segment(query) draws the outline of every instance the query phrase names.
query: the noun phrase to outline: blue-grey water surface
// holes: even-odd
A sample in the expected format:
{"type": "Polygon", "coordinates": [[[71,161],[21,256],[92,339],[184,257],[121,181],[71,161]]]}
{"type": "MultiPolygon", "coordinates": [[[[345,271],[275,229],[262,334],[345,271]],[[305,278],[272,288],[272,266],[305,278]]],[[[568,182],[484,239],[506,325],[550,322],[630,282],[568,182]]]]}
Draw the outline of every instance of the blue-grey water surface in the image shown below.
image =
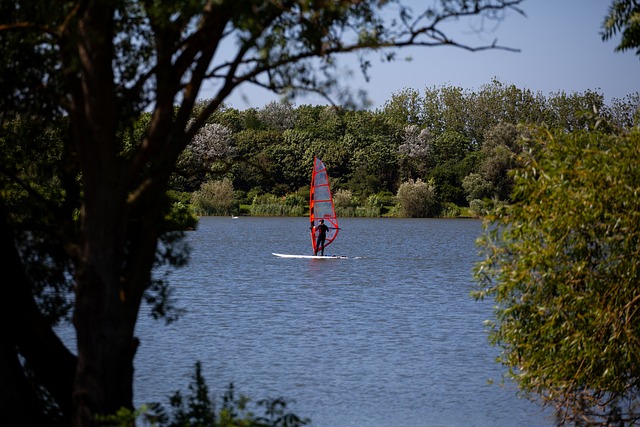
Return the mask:
{"type": "Polygon", "coordinates": [[[187,234],[193,252],[189,266],[170,275],[179,305],[188,310],[179,322],[168,326],[142,316],[136,331],[142,342],[136,360],[135,392],[137,405],[152,401],[167,402],[167,397],[178,389],[186,392],[197,360],[201,361],[204,375],[211,392],[220,395],[231,381],[238,392],[256,399],[281,396],[291,402],[288,408],[301,417],[310,417],[314,427],[450,427],[553,426],[551,419],[535,404],[517,397],[514,385],[499,386],[503,369],[494,361],[498,351],[489,345],[483,321],[492,316],[491,301],[476,301],[469,295],[473,287],[472,266],[479,258],[475,241],[482,231],[480,220],[393,219],[342,219],[340,235],[325,253],[353,257],[349,259],[282,259],[271,253],[312,254],[307,218],[203,217],[196,230],[187,234]]]}

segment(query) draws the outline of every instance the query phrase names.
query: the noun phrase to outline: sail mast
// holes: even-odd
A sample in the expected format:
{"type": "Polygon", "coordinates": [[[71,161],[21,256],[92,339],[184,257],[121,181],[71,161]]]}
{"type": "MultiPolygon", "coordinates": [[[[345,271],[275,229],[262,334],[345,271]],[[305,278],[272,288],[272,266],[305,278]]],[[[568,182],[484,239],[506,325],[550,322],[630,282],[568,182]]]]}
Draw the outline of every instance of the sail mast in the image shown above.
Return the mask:
{"type": "Polygon", "coordinates": [[[332,196],[328,175],[325,166],[321,160],[314,156],[314,162],[310,190],[310,201],[309,205],[310,211],[311,240],[314,253],[317,252],[316,243],[316,228],[322,218],[329,229],[326,235],[325,248],[337,237],[339,229],[332,196]]]}

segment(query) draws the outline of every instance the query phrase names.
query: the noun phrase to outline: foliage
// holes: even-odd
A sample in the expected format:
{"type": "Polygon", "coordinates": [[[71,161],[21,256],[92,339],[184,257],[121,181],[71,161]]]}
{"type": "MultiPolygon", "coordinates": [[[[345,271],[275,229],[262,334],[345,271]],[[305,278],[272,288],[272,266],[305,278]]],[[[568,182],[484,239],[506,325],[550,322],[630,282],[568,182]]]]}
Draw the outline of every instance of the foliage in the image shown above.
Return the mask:
{"type": "Polygon", "coordinates": [[[233,383],[229,384],[223,396],[219,409],[216,412],[216,402],[209,394],[209,389],[203,376],[201,363],[197,361],[195,367],[195,371],[192,377],[192,381],[188,386],[189,394],[185,397],[178,391],[169,399],[170,411],[157,402],[133,411],[123,408],[114,415],[97,417],[103,427],[124,427],[132,425],[139,419],[140,424],[161,427],[299,427],[307,424],[311,421],[286,411],[288,404],[284,398],[264,399],[257,402],[257,408],[262,408],[263,415],[257,415],[249,409],[250,399],[242,395],[236,398],[235,389],[233,383]]]}
{"type": "Polygon", "coordinates": [[[604,106],[604,98],[602,94],[587,89],[583,94],[572,93],[568,94],[563,91],[557,93],[550,97],[548,108],[548,113],[552,115],[552,120],[556,125],[555,127],[563,128],[565,131],[570,132],[576,130],[585,130],[589,129],[592,121],[591,114],[592,111],[600,111],[604,106]]]}
{"type": "Polygon", "coordinates": [[[469,138],[463,133],[455,131],[447,130],[439,135],[434,139],[432,154],[434,162],[440,165],[449,162],[460,162],[468,153],[471,149],[471,143],[469,138]]]}
{"type": "Polygon", "coordinates": [[[470,209],[473,214],[478,217],[484,217],[489,214],[489,210],[487,208],[487,203],[483,200],[478,199],[474,199],[470,201],[469,206],[470,209]]]}
{"type": "Polygon", "coordinates": [[[177,162],[176,170],[172,176],[171,187],[176,190],[193,192],[199,188],[204,181],[208,180],[213,169],[224,172],[230,168],[230,162],[237,156],[237,149],[235,145],[234,135],[231,129],[221,124],[215,123],[205,123],[180,155],[177,162]]]}
{"type": "Polygon", "coordinates": [[[167,197],[170,201],[171,205],[169,213],[165,216],[166,228],[168,231],[191,230],[196,227],[198,220],[197,215],[193,212],[192,203],[191,205],[192,194],[173,191],[167,191],[167,197]]]}
{"type": "Polygon", "coordinates": [[[339,217],[351,217],[355,216],[355,211],[358,204],[357,198],[356,200],[351,190],[339,189],[333,193],[334,206],[336,213],[339,217]]]}
{"type": "Polygon", "coordinates": [[[368,196],[363,206],[356,206],[355,212],[355,216],[360,217],[380,217],[382,214],[383,205],[383,201],[381,197],[376,194],[368,196]]]}
{"type": "Polygon", "coordinates": [[[176,202],[172,204],[170,213],[165,219],[169,227],[171,227],[171,231],[182,230],[193,230],[198,222],[197,217],[192,213],[191,205],[183,202],[176,202]]]}
{"type": "Polygon", "coordinates": [[[604,21],[602,36],[603,40],[608,40],[620,32],[622,33],[620,44],[616,47],[615,51],[625,51],[631,49],[636,49],[636,55],[640,56],[640,4],[635,0],[614,0],[604,21]]]}
{"type": "Polygon", "coordinates": [[[605,114],[608,121],[616,131],[621,132],[634,126],[640,125],[640,92],[635,92],[637,93],[630,94],[621,99],[618,98],[612,99],[611,104],[604,109],[603,114],[605,114]]]}
{"type": "Polygon", "coordinates": [[[434,181],[424,182],[419,179],[415,181],[410,180],[402,184],[399,189],[397,195],[397,199],[400,210],[402,216],[409,217],[427,218],[436,216],[439,212],[440,208],[440,204],[436,194],[434,181]]]}
{"type": "Polygon", "coordinates": [[[523,392],[555,408],[562,422],[593,425],[607,425],[617,419],[621,423],[632,424],[640,420],[640,342],[639,289],[640,279],[638,243],[640,239],[640,131],[636,129],[629,133],[617,136],[595,131],[577,131],[570,134],[541,132],[535,139],[541,143],[538,154],[526,156],[524,165],[515,172],[514,204],[500,208],[485,221],[486,234],[480,243],[486,258],[476,267],[475,275],[480,287],[476,297],[491,297],[495,299],[497,317],[491,328],[491,341],[503,349],[499,360],[509,368],[509,376],[516,381],[523,392]]]}
{"type": "Polygon", "coordinates": [[[308,143],[308,135],[304,132],[297,130],[285,130],[276,144],[266,148],[263,153],[270,161],[269,175],[276,183],[273,189],[282,189],[278,193],[290,192],[308,183],[310,167],[306,167],[308,159],[313,157],[307,153],[308,143]]]}
{"type": "Polygon", "coordinates": [[[430,153],[430,141],[431,137],[429,129],[421,129],[415,125],[407,125],[404,129],[404,136],[402,144],[399,146],[398,151],[402,154],[412,157],[424,158],[430,153]]]}
{"type": "MultiPolygon", "coordinates": [[[[322,158],[329,169],[334,188],[349,190],[360,202],[381,191],[396,193],[401,183],[411,179],[434,180],[441,201],[464,207],[472,200],[463,184],[468,175],[477,174],[486,182],[487,191],[479,197],[493,197],[508,201],[512,187],[512,178],[508,172],[518,164],[518,157],[526,144],[527,125],[544,125],[550,128],[570,129],[587,127],[595,119],[609,124],[609,131],[629,129],[636,123],[640,104],[640,94],[633,94],[621,99],[613,99],[610,105],[603,105],[601,96],[590,91],[568,95],[561,92],[548,97],[502,83],[496,79],[474,92],[451,87],[429,88],[423,96],[414,90],[401,91],[379,111],[348,111],[340,107],[274,104],[261,110],[251,109],[237,112],[239,126],[233,134],[238,150],[233,162],[214,166],[207,174],[220,179],[227,177],[233,181],[234,188],[246,193],[259,186],[263,193],[285,195],[308,183],[310,164],[314,155],[322,158]],[[276,126],[271,123],[290,123],[295,121],[294,128],[276,126]],[[250,130],[242,118],[252,116],[250,130]],[[269,115],[263,117],[262,110],[269,111],[269,115]]],[[[347,208],[344,215],[353,215],[347,208]]]]}
{"type": "Polygon", "coordinates": [[[420,95],[419,91],[415,89],[406,88],[391,96],[393,97],[385,103],[383,107],[389,122],[394,123],[400,127],[405,127],[405,133],[407,127],[415,127],[420,128],[429,123],[425,120],[424,109],[424,100],[420,95]]]}
{"type": "Polygon", "coordinates": [[[398,162],[400,165],[400,171],[402,179],[420,177],[425,175],[429,167],[433,165],[432,151],[433,137],[431,131],[427,128],[421,128],[416,125],[405,125],[403,131],[401,142],[398,148],[398,162]]]}
{"type": "Polygon", "coordinates": [[[458,218],[461,214],[462,211],[459,206],[456,205],[451,203],[444,203],[442,207],[442,210],[440,214],[443,218],[458,218]]]}
{"type": "Polygon", "coordinates": [[[23,262],[22,268],[31,276],[30,289],[43,316],[54,325],[71,317],[73,299],[72,294],[73,284],[71,278],[75,268],[60,245],[62,233],[75,231],[75,224],[62,229],[59,223],[59,215],[69,215],[77,219],[77,200],[79,189],[71,172],[60,165],[60,159],[63,155],[62,146],[65,136],[62,130],[66,119],[47,120],[20,116],[4,123],[0,131],[0,215],[12,212],[11,216],[4,219],[15,232],[11,235],[17,243],[23,262]],[[30,150],[24,147],[23,141],[28,141],[30,150]]]}
{"type": "MultiPolygon", "coordinates": [[[[482,180],[484,180],[491,189],[487,189],[484,193],[472,196],[471,200],[478,198],[495,196],[501,200],[508,200],[510,194],[512,189],[512,179],[509,175],[509,171],[517,166],[517,159],[522,149],[521,139],[522,135],[515,124],[509,123],[501,123],[491,127],[485,132],[484,139],[481,151],[482,155],[478,167],[478,171],[482,180]],[[487,194],[490,190],[491,194],[487,194]]],[[[465,187],[468,194],[469,201],[469,193],[465,187]]]]}
{"type": "Polygon", "coordinates": [[[467,200],[470,202],[474,200],[480,199],[489,198],[493,195],[494,188],[492,183],[484,179],[480,174],[472,173],[463,179],[462,185],[466,195],[467,200]]]}
{"type": "Polygon", "coordinates": [[[438,165],[431,170],[429,174],[429,178],[433,183],[437,189],[439,199],[445,203],[453,203],[457,205],[464,205],[466,201],[462,185],[462,181],[469,172],[464,166],[463,162],[447,162],[438,165]]]}
{"type": "Polygon", "coordinates": [[[233,134],[231,129],[223,125],[216,123],[205,123],[198,131],[187,146],[185,151],[191,151],[198,160],[205,163],[209,163],[215,160],[234,157],[236,153],[236,148],[234,147],[233,134]]]}
{"type": "Polygon", "coordinates": [[[259,110],[258,111],[257,116],[258,120],[266,126],[266,128],[281,131],[293,129],[296,121],[295,112],[291,103],[287,102],[283,103],[279,103],[272,101],[259,110]]]}
{"type": "Polygon", "coordinates": [[[257,195],[254,197],[250,208],[250,214],[254,216],[302,216],[306,208],[307,200],[296,194],[280,197],[267,193],[268,194],[257,195]]]}
{"type": "Polygon", "coordinates": [[[197,215],[230,215],[236,207],[234,197],[234,191],[233,186],[230,180],[225,178],[221,181],[211,181],[203,183],[199,191],[193,193],[192,204],[197,215]]]}

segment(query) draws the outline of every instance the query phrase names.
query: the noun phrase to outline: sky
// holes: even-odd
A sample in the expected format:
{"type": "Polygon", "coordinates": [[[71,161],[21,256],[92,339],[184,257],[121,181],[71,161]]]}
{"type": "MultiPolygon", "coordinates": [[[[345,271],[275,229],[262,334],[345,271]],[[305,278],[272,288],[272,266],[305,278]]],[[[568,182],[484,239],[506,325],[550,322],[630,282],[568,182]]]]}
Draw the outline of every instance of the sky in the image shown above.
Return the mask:
{"type": "MultiPolygon", "coordinates": [[[[355,76],[349,82],[349,87],[365,89],[372,103],[370,109],[380,108],[396,94],[407,88],[422,92],[427,88],[453,86],[474,91],[496,79],[502,83],[542,94],[546,96],[563,91],[568,94],[590,90],[603,94],[607,103],[613,98],[621,98],[640,91],[640,59],[634,51],[614,52],[619,38],[603,41],[599,32],[612,0],[525,0],[520,6],[526,17],[511,11],[502,22],[489,24],[481,34],[474,33],[468,21],[456,23],[456,31],[461,31],[470,36],[470,43],[489,44],[496,38],[498,44],[520,49],[518,53],[499,50],[471,52],[452,47],[428,47],[401,49],[397,58],[412,57],[411,62],[397,60],[391,63],[380,63],[375,53],[369,57],[373,63],[369,83],[362,78],[354,56],[342,57],[340,66],[352,69],[355,76]]],[[[272,101],[279,100],[278,96],[252,86],[244,85],[236,89],[227,100],[227,104],[237,109],[260,108],[272,101]]],[[[294,105],[313,104],[328,104],[323,98],[300,97],[294,101],[294,105]]],[[[408,0],[418,6],[423,0],[408,0]]]]}

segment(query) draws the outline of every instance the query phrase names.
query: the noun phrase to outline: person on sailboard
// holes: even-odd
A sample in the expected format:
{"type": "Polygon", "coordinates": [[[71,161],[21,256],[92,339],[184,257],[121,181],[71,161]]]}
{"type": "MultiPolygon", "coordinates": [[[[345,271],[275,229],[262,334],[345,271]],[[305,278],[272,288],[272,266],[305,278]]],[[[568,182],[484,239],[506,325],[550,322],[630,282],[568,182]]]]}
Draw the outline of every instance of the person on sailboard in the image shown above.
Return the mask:
{"type": "Polygon", "coordinates": [[[316,228],[317,233],[318,233],[316,242],[315,251],[314,255],[317,255],[318,250],[321,250],[321,255],[324,256],[324,247],[326,238],[326,234],[329,229],[324,223],[324,219],[320,219],[319,224],[316,228]]]}

